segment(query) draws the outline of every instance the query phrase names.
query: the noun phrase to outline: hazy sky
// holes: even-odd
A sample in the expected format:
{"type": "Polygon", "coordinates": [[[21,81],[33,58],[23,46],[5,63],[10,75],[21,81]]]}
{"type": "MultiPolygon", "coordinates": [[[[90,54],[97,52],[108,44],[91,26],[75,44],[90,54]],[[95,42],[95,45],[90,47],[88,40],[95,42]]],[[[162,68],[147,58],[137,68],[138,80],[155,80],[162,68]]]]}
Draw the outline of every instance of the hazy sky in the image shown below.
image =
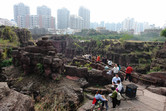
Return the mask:
{"type": "Polygon", "coordinates": [[[31,15],[35,15],[37,6],[40,6],[45,5],[50,8],[52,12],[52,16],[56,17],[57,13],[57,9],[65,7],[70,10],[71,15],[72,14],[78,14],[78,10],[80,6],[83,6],[89,9],[91,13],[91,22],[98,22],[102,21],[109,22],[120,22],[126,18],[128,17],[132,18],[136,18],[134,19],[139,22],[143,22],[145,21],[150,23],[151,24],[156,24],[156,26],[163,26],[166,22],[166,0],[1,0],[0,7],[0,18],[14,19],[13,9],[13,5],[21,2],[30,7],[30,13],[31,15]]]}

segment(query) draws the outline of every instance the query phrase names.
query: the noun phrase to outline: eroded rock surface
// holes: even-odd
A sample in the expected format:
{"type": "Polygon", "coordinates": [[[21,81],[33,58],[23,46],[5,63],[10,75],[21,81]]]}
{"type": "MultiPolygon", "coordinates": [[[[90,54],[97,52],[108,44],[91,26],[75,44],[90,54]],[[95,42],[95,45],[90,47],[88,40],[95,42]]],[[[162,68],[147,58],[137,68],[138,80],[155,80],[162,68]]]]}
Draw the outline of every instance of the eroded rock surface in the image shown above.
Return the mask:
{"type": "Polygon", "coordinates": [[[11,89],[10,90],[7,84],[8,83],[2,82],[0,82],[0,110],[3,111],[34,111],[34,102],[32,98],[26,95],[24,95],[11,89]]]}

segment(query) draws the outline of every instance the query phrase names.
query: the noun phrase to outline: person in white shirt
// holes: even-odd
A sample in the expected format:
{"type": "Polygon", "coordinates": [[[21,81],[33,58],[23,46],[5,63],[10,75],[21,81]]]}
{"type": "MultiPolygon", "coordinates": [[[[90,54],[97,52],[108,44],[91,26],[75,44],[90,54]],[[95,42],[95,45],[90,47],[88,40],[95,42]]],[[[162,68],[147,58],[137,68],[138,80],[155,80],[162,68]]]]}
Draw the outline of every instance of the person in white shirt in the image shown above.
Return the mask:
{"type": "Polygon", "coordinates": [[[115,85],[116,85],[118,80],[121,81],[121,79],[117,73],[115,76],[115,77],[112,78],[112,84],[115,85]]]}
{"type": "Polygon", "coordinates": [[[112,66],[112,61],[111,60],[107,60],[109,61],[107,62],[109,66],[112,66]]]}
{"type": "Polygon", "coordinates": [[[122,93],[123,91],[123,87],[121,82],[120,81],[119,79],[117,82],[117,87],[119,92],[122,93]]]}
{"type": "Polygon", "coordinates": [[[114,75],[118,73],[119,72],[119,68],[116,63],[113,69],[112,68],[114,75]]]}

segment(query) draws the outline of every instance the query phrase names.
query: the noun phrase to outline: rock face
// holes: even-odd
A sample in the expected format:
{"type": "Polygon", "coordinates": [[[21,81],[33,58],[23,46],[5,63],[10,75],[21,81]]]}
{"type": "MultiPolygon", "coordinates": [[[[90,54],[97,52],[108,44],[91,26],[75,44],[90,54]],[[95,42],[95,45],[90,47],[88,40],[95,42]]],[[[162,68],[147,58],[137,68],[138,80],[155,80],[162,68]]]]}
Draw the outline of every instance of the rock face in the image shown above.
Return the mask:
{"type": "Polygon", "coordinates": [[[151,69],[155,71],[164,70],[165,72],[166,68],[166,63],[165,65],[166,61],[166,41],[162,49],[157,51],[155,58],[152,62],[151,67],[151,69]]]}
{"type": "MultiPolygon", "coordinates": [[[[0,48],[0,64],[2,61],[2,50],[0,48]]],[[[1,65],[0,67],[0,74],[2,72],[1,65]]]]}
{"type": "Polygon", "coordinates": [[[3,111],[34,111],[34,103],[32,99],[31,97],[30,99],[30,97],[17,92],[13,90],[9,89],[7,83],[0,82],[0,108],[1,108],[0,110],[3,111]]]}
{"type": "Polygon", "coordinates": [[[146,73],[150,70],[151,62],[154,55],[155,57],[155,52],[162,47],[163,43],[143,42],[121,42],[117,40],[113,41],[114,40],[106,41],[108,40],[102,41],[93,41],[95,40],[88,42],[79,42],[75,45],[73,45],[70,49],[70,46],[67,50],[68,54],[73,53],[71,54],[76,55],[91,54],[95,56],[98,55],[104,56],[111,60],[115,63],[118,63],[123,66],[127,66],[127,64],[129,64],[133,66],[135,71],[141,73],[145,74],[146,73]],[[72,51],[73,48],[76,51],[72,51]]]}
{"type": "Polygon", "coordinates": [[[148,87],[147,89],[152,92],[155,93],[166,96],[166,87],[148,87]]]}
{"type": "Polygon", "coordinates": [[[56,49],[58,53],[64,53],[65,54],[66,49],[69,45],[73,43],[73,39],[67,35],[54,35],[48,38],[51,40],[51,41],[53,45],[56,49]]]}
{"type": "MultiPolygon", "coordinates": [[[[74,76],[80,77],[81,78],[85,78],[89,84],[90,85],[104,85],[112,83],[112,79],[114,75],[109,75],[105,73],[108,71],[104,70],[104,66],[106,66],[102,63],[99,63],[91,62],[87,60],[80,57],[75,58],[73,60],[72,65],[74,66],[66,65],[65,66],[65,75],[74,76]]],[[[120,75],[122,82],[124,79],[124,78],[121,71],[120,73],[119,71],[119,77],[120,75]]]]}
{"type": "Polygon", "coordinates": [[[157,73],[153,73],[146,75],[139,74],[137,73],[133,73],[132,76],[133,79],[131,80],[136,83],[142,83],[148,85],[153,85],[157,86],[166,87],[166,80],[165,82],[166,78],[166,72],[155,72],[157,73]]]}
{"type": "Polygon", "coordinates": [[[56,54],[57,54],[57,51],[53,46],[52,42],[47,39],[49,38],[42,38],[42,40],[41,40],[36,43],[38,45],[36,46],[29,46],[22,48],[14,48],[12,52],[13,62],[14,66],[22,66],[23,70],[25,74],[36,73],[40,74],[44,73],[48,78],[48,76],[54,78],[52,79],[57,79],[58,75],[59,74],[63,73],[63,60],[59,58],[56,54]]]}

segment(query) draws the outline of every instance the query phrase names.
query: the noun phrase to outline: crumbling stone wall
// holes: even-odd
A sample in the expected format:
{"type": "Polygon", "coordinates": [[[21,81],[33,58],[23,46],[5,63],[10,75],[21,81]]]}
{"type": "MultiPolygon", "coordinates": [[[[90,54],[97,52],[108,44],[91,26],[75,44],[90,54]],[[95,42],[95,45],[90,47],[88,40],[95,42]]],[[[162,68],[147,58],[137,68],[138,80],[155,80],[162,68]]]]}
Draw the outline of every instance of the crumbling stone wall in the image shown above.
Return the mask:
{"type": "Polygon", "coordinates": [[[25,74],[36,73],[40,73],[38,74],[44,73],[44,75],[48,77],[52,77],[53,79],[57,79],[59,76],[59,74],[62,74],[64,70],[63,69],[63,64],[64,66],[63,59],[60,59],[57,55],[57,51],[55,47],[54,49],[52,42],[46,38],[42,38],[42,40],[39,40],[36,44],[38,45],[36,46],[30,46],[19,48],[13,48],[12,54],[13,60],[14,67],[15,66],[20,66],[22,67],[25,74]]]}

